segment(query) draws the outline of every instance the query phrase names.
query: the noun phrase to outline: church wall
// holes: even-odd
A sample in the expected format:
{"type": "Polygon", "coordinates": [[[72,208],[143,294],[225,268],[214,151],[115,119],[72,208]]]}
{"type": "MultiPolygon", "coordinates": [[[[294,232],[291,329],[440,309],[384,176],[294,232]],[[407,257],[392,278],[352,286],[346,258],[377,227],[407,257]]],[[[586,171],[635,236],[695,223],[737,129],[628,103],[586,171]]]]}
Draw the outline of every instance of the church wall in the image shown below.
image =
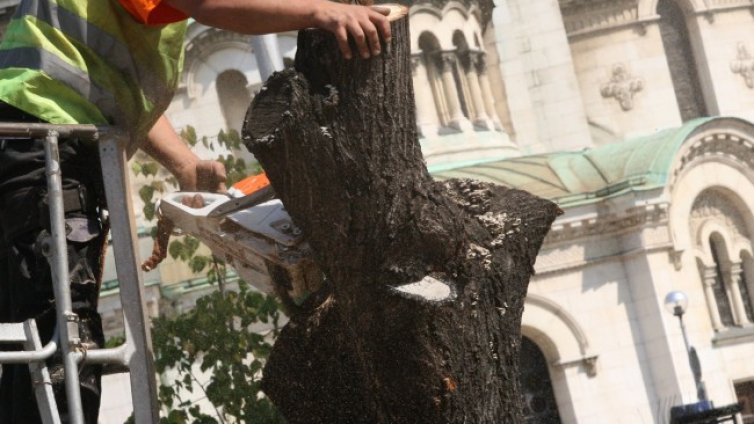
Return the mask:
{"type": "MultiPolygon", "coordinates": [[[[497,117],[500,121],[503,129],[511,138],[515,138],[516,130],[511,120],[510,112],[507,97],[508,88],[503,79],[501,69],[501,61],[498,48],[498,41],[495,37],[496,29],[487,27],[482,41],[487,55],[487,67],[490,77],[490,81],[493,97],[496,100],[494,104],[497,117]]],[[[492,26],[492,22],[488,25],[492,26]]]]}
{"type": "Polygon", "coordinates": [[[506,85],[511,118],[517,137],[517,141],[523,151],[534,153],[559,150],[571,150],[585,147],[591,144],[576,77],[568,48],[566,35],[557,2],[533,2],[522,0],[512,0],[503,5],[492,15],[497,38],[505,41],[498,44],[502,74],[506,85]]]}
{"type": "MultiPolygon", "coordinates": [[[[662,305],[666,292],[682,289],[691,301],[684,319],[691,344],[697,348],[710,398],[720,405],[736,401],[732,382],[754,378],[752,341],[720,345],[711,323],[702,283],[694,257],[687,252],[677,258],[668,245],[672,239],[665,223],[642,223],[639,228],[576,237],[546,244],[537,261],[537,273],[532,280],[529,293],[548,299],[560,308],[549,312],[529,306],[524,313],[524,334],[533,338],[546,354],[562,420],[566,423],[614,422],[620,423],[665,422],[671,405],[695,401],[694,386],[678,322],[662,305]],[[586,347],[581,346],[557,312],[568,314],[587,339],[586,347]]],[[[681,120],[657,22],[651,21],[652,10],[641,15],[650,19],[644,23],[574,35],[567,39],[557,3],[511,0],[497,3],[488,42],[500,59],[487,62],[504,78],[504,86],[493,86],[499,100],[507,95],[509,110],[498,109],[501,121],[508,112],[516,140],[526,153],[575,149],[591,144],[588,121],[614,132],[615,138],[630,137],[681,124],[681,120]],[[641,81],[641,89],[632,94],[630,107],[625,108],[613,97],[602,95],[602,88],[615,78],[616,65],[622,65],[629,79],[641,81]]],[[[754,119],[754,88],[748,88],[743,74],[732,71],[742,42],[746,54],[754,55],[754,43],[749,39],[754,18],[748,8],[715,13],[711,21],[705,13],[695,17],[703,41],[694,45],[708,60],[709,74],[700,73],[704,84],[709,84],[720,113],[754,119]]],[[[259,81],[253,54],[216,48],[193,71],[190,83],[181,89],[168,112],[176,127],[194,125],[200,135],[215,135],[225,124],[214,85],[218,74],[228,68],[242,70],[251,84],[259,81]]],[[[725,181],[745,199],[754,199],[754,189],[744,185],[744,178],[704,164],[694,166],[703,171],[689,183],[672,187],[679,199],[695,195],[693,188],[725,181]]],[[[572,208],[558,222],[578,216],[600,216],[596,207],[572,208]]],[[[464,29],[470,43],[473,38],[462,13],[454,11],[447,16],[464,29]]],[[[434,17],[416,15],[411,20],[426,19],[428,27],[443,28],[434,17]]],[[[437,31],[445,49],[453,48],[449,32],[437,31]]],[[[189,278],[174,270],[165,269],[163,279],[189,278]]],[[[281,52],[296,48],[291,38],[281,52]]]]}
{"type": "Polygon", "coordinates": [[[607,129],[621,138],[651,133],[657,129],[681,125],[681,120],[658,26],[656,23],[647,23],[643,30],[638,26],[624,27],[607,31],[593,32],[571,38],[570,46],[587,117],[593,123],[607,129]],[[616,96],[628,96],[622,104],[616,96]],[[605,92],[612,87],[613,93],[605,92]]]}
{"type": "MultiPolygon", "coordinates": [[[[558,357],[552,358],[551,375],[564,422],[599,422],[608,416],[616,422],[667,422],[669,409],[674,405],[696,401],[695,386],[677,319],[664,308],[664,296],[672,290],[682,290],[689,296],[690,304],[684,319],[691,344],[698,350],[709,397],[717,406],[735,402],[734,383],[754,378],[754,367],[751,363],[752,346],[750,341],[721,344],[712,328],[699,273],[692,255],[676,256],[669,220],[685,219],[686,224],[671,225],[675,228],[688,228],[688,219],[666,202],[679,196],[693,198],[706,186],[720,184],[737,187],[742,198],[754,198],[754,187],[720,161],[692,165],[679,176],[670,196],[657,191],[626,195],[595,205],[570,208],[556,223],[538,259],[530,288],[530,296],[545,296],[563,309],[561,316],[570,315],[588,340],[588,355],[596,356],[596,375],[590,376],[584,361],[567,361],[563,365],[558,357]],[[647,215],[638,221],[622,215],[641,206],[645,205],[647,215]],[[610,218],[615,223],[628,223],[623,228],[605,223],[610,218]],[[571,400],[572,406],[560,406],[562,397],[571,400]]],[[[552,319],[549,324],[539,324],[551,340],[550,355],[571,345],[570,341],[562,339],[562,326],[552,319]]],[[[524,331],[537,320],[530,315],[538,310],[530,307],[524,314],[524,331]]]]}
{"type": "Polygon", "coordinates": [[[214,136],[222,129],[226,129],[226,123],[222,115],[216,88],[216,81],[219,74],[226,70],[238,70],[245,75],[250,84],[262,82],[258,68],[250,46],[242,49],[235,45],[215,46],[216,50],[200,60],[187,75],[188,80],[184,90],[177,94],[167,112],[176,128],[180,128],[190,125],[194,127],[200,135],[214,136]]]}
{"type": "Polygon", "coordinates": [[[751,37],[754,27],[754,17],[749,9],[735,9],[730,11],[720,12],[713,15],[699,15],[696,19],[700,32],[705,55],[713,88],[714,98],[721,115],[737,116],[750,120],[754,120],[754,57],[754,42],[751,37]],[[746,75],[751,85],[747,85],[746,75]],[[748,69],[743,68],[748,65],[748,69]]]}
{"type": "MultiPolygon", "coordinates": [[[[530,286],[530,294],[543,296],[559,305],[580,326],[588,341],[588,349],[585,355],[597,355],[595,373],[591,377],[584,362],[572,357],[547,358],[554,363],[551,373],[563,422],[602,422],[607,416],[626,423],[652,422],[657,401],[654,396],[655,386],[651,371],[647,368],[650,360],[647,349],[647,336],[644,328],[641,302],[654,300],[633,291],[634,279],[652,280],[648,275],[646,259],[639,257],[622,262],[621,257],[614,257],[583,267],[577,267],[535,275],[530,286]],[[564,407],[559,400],[567,396],[572,403],[572,407],[564,407]],[[634,264],[635,261],[644,262],[644,266],[634,264]]],[[[544,331],[552,339],[557,349],[563,349],[568,343],[562,340],[564,331],[557,329],[556,320],[552,318],[544,331]]],[[[594,254],[589,247],[600,241],[595,236],[573,242],[581,247],[585,259],[594,254]]],[[[536,322],[536,317],[526,315],[537,311],[530,307],[524,314],[524,335],[528,324],[536,322]]],[[[565,248],[561,251],[565,263],[573,263],[573,250],[565,248]]],[[[542,252],[546,255],[558,250],[557,246],[549,246],[542,252]]]]}
{"type": "MultiPolygon", "coordinates": [[[[746,220],[743,231],[750,234],[754,218],[754,177],[748,168],[741,168],[741,164],[720,156],[709,154],[706,158],[699,159],[681,172],[672,187],[672,200],[671,223],[674,229],[675,248],[682,253],[680,277],[676,281],[674,289],[684,291],[689,297],[689,308],[684,317],[691,345],[697,349],[709,398],[719,405],[734,403],[736,399],[733,383],[754,379],[754,363],[751,359],[754,354],[754,326],[750,324],[725,328],[717,332],[713,327],[709,301],[704,291],[704,283],[697,264],[698,257],[706,253],[694,248],[706,235],[692,234],[689,230],[689,216],[694,202],[700,194],[712,188],[726,194],[718,206],[729,215],[734,210],[746,220]]],[[[676,327],[674,354],[681,364],[681,387],[686,401],[695,401],[694,384],[688,365],[682,363],[685,353],[682,348],[682,340],[676,327]]],[[[727,231],[725,221],[711,215],[708,220],[720,222],[716,230],[727,231]]],[[[706,139],[716,134],[712,129],[698,135],[697,139],[706,139]]],[[[739,137],[750,138],[744,133],[737,133],[739,137]]],[[[729,125],[727,131],[734,131],[729,125]]]]}
{"type": "Polygon", "coordinates": [[[629,284],[633,296],[641,334],[640,338],[646,352],[646,358],[642,365],[642,371],[648,373],[654,383],[654,390],[651,407],[656,408],[660,407],[667,412],[670,405],[681,403],[679,396],[681,384],[679,380],[683,376],[684,356],[674,355],[674,350],[683,348],[682,339],[670,337],[671,332],[678,330],[672,315],[665,310],[663,303],[665,295],[672,290],[677,277],[667,250],[664,249],[649,253],[639,254],[624,261],[630,275],[629,284]]]}

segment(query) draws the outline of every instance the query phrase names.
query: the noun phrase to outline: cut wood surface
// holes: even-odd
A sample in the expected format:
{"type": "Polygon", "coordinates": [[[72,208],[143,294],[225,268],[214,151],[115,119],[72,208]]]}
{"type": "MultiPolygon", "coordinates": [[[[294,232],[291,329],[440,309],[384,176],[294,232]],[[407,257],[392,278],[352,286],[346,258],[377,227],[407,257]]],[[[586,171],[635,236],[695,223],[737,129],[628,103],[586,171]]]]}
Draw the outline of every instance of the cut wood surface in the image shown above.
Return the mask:
{"type": "Polygon", "coordinates": [[[523,303],[536,255],[559,207],[523,191],[470,180],[434,181],[425,166],[417,136],[407,18],[392,22],[393,39],[385,54],[368,60],[343,60],[333,37],[324,31],[300,31],[295,68],[273,75],[253,102],[244,125],[244,141],[261,163],[292,218],[305,233],[327,278],[325,288],[313,298],[319,306],[292,317],[277,341],[264,371],[263,389],[291,423],[517,423],[522,421],[517,368],[523,303]]]}

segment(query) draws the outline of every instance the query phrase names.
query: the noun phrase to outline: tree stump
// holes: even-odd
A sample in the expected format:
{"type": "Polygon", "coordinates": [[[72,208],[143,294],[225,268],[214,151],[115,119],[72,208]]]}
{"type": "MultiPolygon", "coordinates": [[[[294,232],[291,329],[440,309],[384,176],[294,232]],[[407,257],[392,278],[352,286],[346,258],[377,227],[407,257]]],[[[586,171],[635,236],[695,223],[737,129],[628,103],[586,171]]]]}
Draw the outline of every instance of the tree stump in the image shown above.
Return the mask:
{"type": "Polygon", "coordinates": [[[343,59],[331,34],[317,30],[300,31],[294,69],[272,75],[253,102],[243,129],[245,143],[261,163],[288,212],[307,237],[328,282],[319,297],[323,302],[311,311],[293,316],[278,338],[264,371],[263,389],[290,423],[521,423],[518,375],[520,324],[527,287],[537,252],[553,220],[561,212],[556,205],[526,192],[471,180],[434,181],[425,166],[417,137],[407,18],[392,21],[393,40],[383,55],[370,59],[343,59]]]}

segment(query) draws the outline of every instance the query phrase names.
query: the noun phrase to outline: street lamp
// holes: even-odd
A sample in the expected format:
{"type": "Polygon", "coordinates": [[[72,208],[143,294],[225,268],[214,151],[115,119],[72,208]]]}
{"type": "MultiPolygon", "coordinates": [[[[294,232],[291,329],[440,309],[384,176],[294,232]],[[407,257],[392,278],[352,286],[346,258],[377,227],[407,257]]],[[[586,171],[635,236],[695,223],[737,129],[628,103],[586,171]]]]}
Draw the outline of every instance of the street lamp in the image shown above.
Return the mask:
{"type": "Polygon", "coordinates": [[[702,380],[701,366],[695,349],[690,346],[683,320],[683,316],[688,306],[688,298],[685,293],[678,291],[672,291],[665,296],[665,308],[674,315],[678,317],[688,357],[690,367],[694,377],[696,386],[698,402],[706,402],[707,398],[705,386],[702,380]]]}

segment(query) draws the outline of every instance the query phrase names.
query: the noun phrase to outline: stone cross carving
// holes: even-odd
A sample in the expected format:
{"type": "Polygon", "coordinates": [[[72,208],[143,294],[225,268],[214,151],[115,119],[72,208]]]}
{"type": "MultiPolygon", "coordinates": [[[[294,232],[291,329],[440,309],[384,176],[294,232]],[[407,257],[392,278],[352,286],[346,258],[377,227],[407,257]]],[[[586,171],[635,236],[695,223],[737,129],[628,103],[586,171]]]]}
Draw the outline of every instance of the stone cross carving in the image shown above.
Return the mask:
{"type": "Polygon", "coordinates": [[[739,42],[737,46],[738,51],[737,58],[730,63],[731,71],[736,74],[739,74],[743,77],[748,88],[754,88],[754,60],[743,43],[739,42]]]}
{"type": "Polygon", "coordinates": [[[643,89],[644,83],[642,79],[631,76],[623,64],[613,64],[612,76],[609,82],[602,85],[601,90],[601,95],[605,98],[613,97],[617,100],[624,111],[630,111],[633,107],[633,95],[643,89]]]}

